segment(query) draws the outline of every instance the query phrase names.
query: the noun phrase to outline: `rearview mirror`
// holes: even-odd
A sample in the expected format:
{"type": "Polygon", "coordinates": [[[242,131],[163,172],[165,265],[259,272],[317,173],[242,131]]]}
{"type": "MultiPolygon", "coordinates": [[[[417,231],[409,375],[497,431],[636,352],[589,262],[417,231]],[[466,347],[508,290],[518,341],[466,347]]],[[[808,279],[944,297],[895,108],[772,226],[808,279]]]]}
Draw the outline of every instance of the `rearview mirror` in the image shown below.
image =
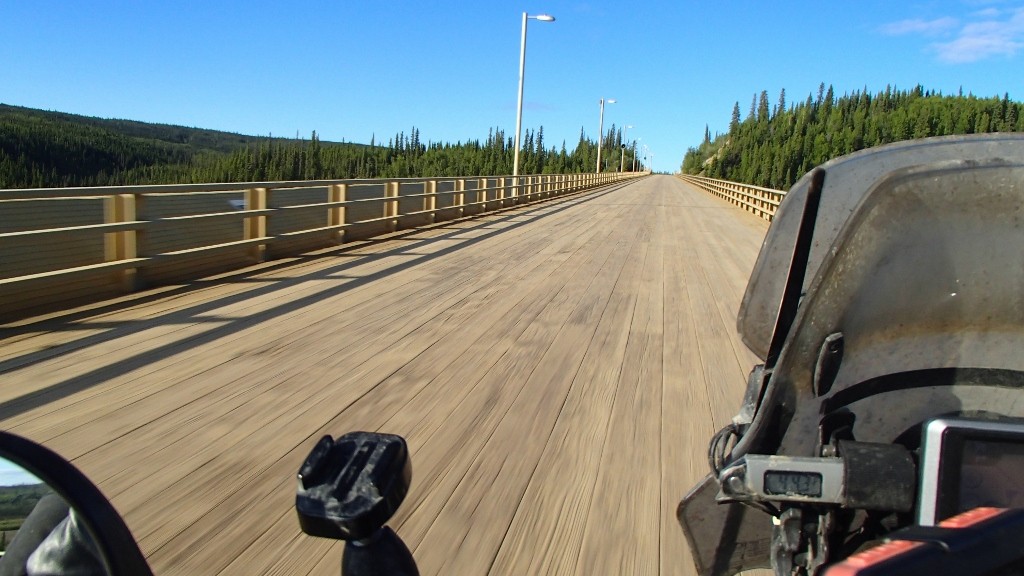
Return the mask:
{"type": "Polygon", "coordinates": [[[27,566],[45,573],[104,574],[109,576],[132,575],[153,576],[151,571],[124,521],[97,487],[75,467],[53,451],[20,436],[0,431],[0,536],[4,553],[0,560],[0,576],[26,574],[27,566]]]}

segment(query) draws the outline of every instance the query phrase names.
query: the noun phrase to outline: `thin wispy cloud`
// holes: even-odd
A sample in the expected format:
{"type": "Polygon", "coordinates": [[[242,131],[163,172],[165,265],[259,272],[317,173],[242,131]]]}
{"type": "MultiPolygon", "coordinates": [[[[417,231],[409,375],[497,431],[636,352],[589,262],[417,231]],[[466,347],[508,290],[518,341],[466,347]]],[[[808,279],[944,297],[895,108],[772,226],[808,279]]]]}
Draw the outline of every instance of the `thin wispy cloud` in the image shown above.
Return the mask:
{"type": "Polygon", "coordinates": [[[931,47],[941,61],[949,63],[968,63],[999,56],[1013,57],[1024,48],[1024,8],[1019,8],[1004,15],[999,19],[992,18],[966,24],[952,41],[935,43],[931,47]]]}
{"type": "Polygon", "coordinates": [[[915,35],[938,39],[927,45],[927,50],[935,55],[939,61],[954,64],[970,63],[995,57],[1012,58],[1024,49],[1024,7],[1002,9],[990,6],[1001,2],[968,1],[964,3],[970,6],[989,5],[989,7],[974,11],[966,15],[963,20],[950,16],[932,19],[908,19],[883,25],[879,29],[881,33],[891,36],[915,35]]]}
{"type": "Polygon", "coordinates": [[[988,8],[976,12],[971,15],[977,18],[992,19],[998,18],[1001,14],[1000,10],[996,8],[988,8]]]}
{"type": "Polygon", "coordinates": [[[945,17],[932,20],[914,19],[909,19],[891,23],[882,26],[881,30],[883,34],[894,36],[913,34],[933,35],[942,33],[956,28],[960,23],[957,19],[950,17],[945,17]]]}

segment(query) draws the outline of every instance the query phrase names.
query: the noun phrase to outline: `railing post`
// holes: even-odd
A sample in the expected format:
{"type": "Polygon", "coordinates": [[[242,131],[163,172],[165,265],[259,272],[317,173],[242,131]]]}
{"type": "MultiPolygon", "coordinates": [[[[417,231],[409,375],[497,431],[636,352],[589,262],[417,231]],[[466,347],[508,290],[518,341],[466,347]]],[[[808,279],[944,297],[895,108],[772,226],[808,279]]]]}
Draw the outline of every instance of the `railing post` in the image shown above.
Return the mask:
{"type": "MultiPolygon", "coordinates": [[[[267,217],[263,214],[247,216],[244,221],[244,239],[248,240],[267,237],[267,217]]],[[[266,210],[268,206],[269,192],[268,188],[252,188],[245,191],[245,210],[266,210]]],[[[263,262],[266,252],[266,244],[258,243],[249,247],[249,257],[258,262],[263,262]]]]}
{"type": "Polygon", "coordinates": [[[507,188],[507,182],[508,180],[505,176],[500,177],[500,182],[498,190],[498,207],[502,209],[505,205],[506,192],[507,188]]]}
{"type": "Polygon", "coordinates": [[[383,210],[383,218],[391,218],[387,222],[388,231],[393,232],[397,230],[398,222],[398,199],[400,186],[399,182],[390,181],[386,183],[385,190],[385,200],[383,210]]]}
{"type": "MultiPolygon", "coordinates": [[[[104,234],[105,260],[109,262],[138,258],[138,242],[136,230],[124,230],[111,233],[104,234]]],[[[136,221],[138,210],[136,194],[114,194],[105,198],[104,206],[105,218],[105,223],[119,223],[136,221]]],[[[138,287],[137,268],[127,268],[116,272],[116,280],[125,292],[132,292],[138,287]]]]}
{"type": "MultiPolygon", "coordinates": [[[[334,227],[339,226],[344,226],[346,217],[346,207],[343,205],[330,207],[328,213],[328,226],[334,227]]],[[[328,186],[328,202],[332,203],[343,202],[347,201],[347,184],[334,184],[328,186]]],[[[331,230],[330,236],[332,241],[339,244],[344,240],[345,229],[336,228],[331,230]]]]}
{"type": "Polygon", "coordinates": [[[465,194],[466,184],[466,179],[458,179],[456,183],[456,193],[454,196],[454,204],[458,209],[458,216],[460,217],[464,215],[465,194]]]}
{"type": "Polygon", "coordinates": [[[431,224],[435,222],[436,216],[436,204],[437,182],[436,180],[429,180],[424,183],[424,191],[423,210],[428,212],[428,222],[431,224]]]}
{"type": "Polygon", "coordinates": [[[479,178],[477,185],[477,191],[475,200],[478,204],[476,211],[478,213],[482,213],[487,211],[488,182],[488,178],[479,178]]]}

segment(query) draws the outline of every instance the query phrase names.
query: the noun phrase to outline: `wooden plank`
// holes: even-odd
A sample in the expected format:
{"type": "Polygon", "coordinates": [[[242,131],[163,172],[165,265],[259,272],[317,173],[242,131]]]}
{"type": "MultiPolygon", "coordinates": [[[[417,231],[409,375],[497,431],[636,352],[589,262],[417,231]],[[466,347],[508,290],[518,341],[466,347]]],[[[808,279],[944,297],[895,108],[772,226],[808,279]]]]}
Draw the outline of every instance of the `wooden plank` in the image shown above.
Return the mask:
{"type": "MultiPolygon", "coordinates": [[[[606,309],[611,290],[620,274],[630,252],[632,226],[623,226],[620,232],[608,235],[615,245],[582,271],[579,278],[568,279],[555,303],[556,308],[543,315],[550,327],[540,326],[555,335],[532,356],[518,372],[522,389],[489,434],[478,456],[461,478],[417,549],[423,573],[480,573],[488,570],[494,560],[494,552],[500,545],[544,450],[550,443],[549,438],[589,344],[593,339],[597,323],[606,309]],[[477,554],[456,553],[464,548],[478,550],[477,554]]],[[[499,363],[498,372],[485,375],[485,380],[496,384],[516,380],[517,371],[506,374],[499,363]]],[[[532,326],[525,335],[533,340],[537,337],[532,326]]],[[[634,209],[631,221],[637,216],[634,209]]]]}
{"type": "Polygon", "coordinates": [[[492,572],[498,573],[565,574],[575,570],[589,509],[592,504],[594,482],[600,467],[601,451],[597,449],[605,440],[608,423],[607,415],[611,410],[624,356],[637,296],[642,247],[634,244],[621,272],[560,413],[548,442],[492,567],[492,572]]]}
{"type": "Polygon", "coordinates": [[[662,249],[659,237],[655,240],[649,236],[661,236],[660,219],[657,210],[645,223],[645,230],[650,232],[640,259],[643,263],[641,282],[629,331],[626,352],[620,372],[589,513],[586,529],[575,572],[581,574],[657,574],[659,569],[660,537],[636,537],[640,535],[659,535],[661,517],[669,510],[661,504],[660,462],[662,383],[663,326],[662,249]]]}

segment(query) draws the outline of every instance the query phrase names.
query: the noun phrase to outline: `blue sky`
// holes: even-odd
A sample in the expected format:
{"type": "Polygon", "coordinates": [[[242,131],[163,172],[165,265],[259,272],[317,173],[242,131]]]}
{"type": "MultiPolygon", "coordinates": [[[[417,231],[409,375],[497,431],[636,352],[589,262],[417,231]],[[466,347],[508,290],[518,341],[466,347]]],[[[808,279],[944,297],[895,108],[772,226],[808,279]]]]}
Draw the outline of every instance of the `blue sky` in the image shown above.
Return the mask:
{"type": "Polygon", "coordinates": [[[19,466],[0,457],[0,486],[10,486],[41,483],[40,480],[19,466]]]}
{"type": "Polygon", "coordinates": [[[324,140],[368,142],[374,134],[380,143],[416,125],[424,141],[484,140],[492,126],[514,133],[521,13],[551,13],[556,23],[529,22],[523,128],[544,127],[546,145],[574,147],[582,128],[592,138],[598,132],[599,98],[617,98],[605,111],[605,125],[634,125],[627,135],[650,146],[657,170],[676,171],[687,148],[699,144],[707,124],[712,132],[726,131],[734,101],[745,116],[753,96],[766,89],[773,106],[783,88],[790,104],[803,100],[824,81],[838,93],[922,85],[929,89],[1024,99],[1024,1],[988,0],[813,2],[650,0],[638,3],[564,0],[482,1],[228,1],[0,0],[0,103],[112,118],[123,118],[264,135],[307,137],[315,129],[324,140]]]}

